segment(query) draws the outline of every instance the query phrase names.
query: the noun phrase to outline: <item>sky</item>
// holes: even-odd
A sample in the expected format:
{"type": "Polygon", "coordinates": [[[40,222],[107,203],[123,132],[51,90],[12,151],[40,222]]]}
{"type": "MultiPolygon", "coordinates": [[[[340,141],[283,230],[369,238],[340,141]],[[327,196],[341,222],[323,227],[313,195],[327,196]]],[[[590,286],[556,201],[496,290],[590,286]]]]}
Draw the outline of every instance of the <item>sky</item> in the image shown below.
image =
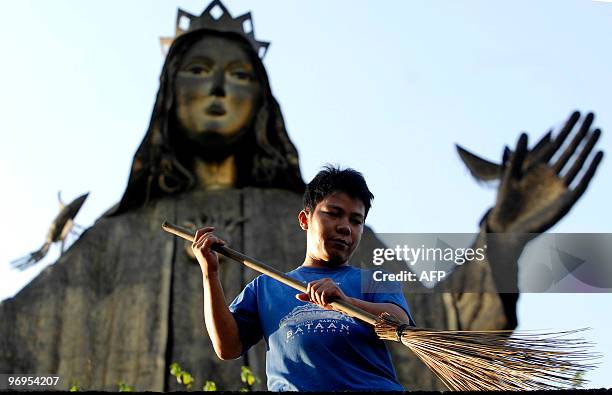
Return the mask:
{"type": "MultiPolygon", "coordinates": [[[[586,0],[444,1],[305,0],[263,1],[228,0],[224,3],[234,16],[252,10],[257,38],[272,42],[264,60],[275,97],[280,102],[289,134],[299,152],[303,178],[309,181],[325,162],[354,167],[363,172],[376,198],[367,224],[379,233],[475,232],[481,215],[494,203],[496,188],[475,183],[455,153],[455,142],[490,160],[500,161],[503,145],[515,145],[520,132],[527,131],[532,143],[550,128],[561,125],[573,110],[596,112],[595,125],[604,130],[598,148],[612,154],[611,72],[612,2],[586,0]]],[[[108,0],[104,2],[23,0],[3,3],[0,24],[4,55],[0,67],[0,134],[0,177],[5,183],[0,199],[0,216],[6,225],[0,228],[0,300],[12,296],[60,254],[56,245],[42,263],[22,273],[9,269],[9,262],[41,246],[50,223],[58,211],[57,192],[67,201],[87,191],[91,194],[75,220],[85,228],[121,198],[135,151],[148,126],[163,61],[158,38],[173,34],[177,7],[197,15],[207,6],[207,1],[134,0],[127,2],[108,0]]],[[[592,327],[586,336],[603,355],[600,368],[587,375],[591,388],[612,387],[612,344],[607,333],[612,321],[605,312],[612,303],[611,294],[522,294],[519,301],[519,329],[559,330],[592,327]]],[[[612,161],[606,158],[583,198],[551,232],[612,233],[612,220],[608,207],[612,161]]]]}

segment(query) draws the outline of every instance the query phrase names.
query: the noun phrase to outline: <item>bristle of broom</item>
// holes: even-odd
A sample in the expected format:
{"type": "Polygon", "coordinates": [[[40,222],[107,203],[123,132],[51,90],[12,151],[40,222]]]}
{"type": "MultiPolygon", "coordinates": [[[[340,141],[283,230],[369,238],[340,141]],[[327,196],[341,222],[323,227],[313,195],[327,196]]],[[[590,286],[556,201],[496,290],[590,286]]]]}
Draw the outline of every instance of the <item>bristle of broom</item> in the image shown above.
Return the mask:
{"type": "Polygon", "coordinates": [[[374,327],[377,334],[383,340],[400,341],[419,357],[444,383],[450,390],[530,390],[565,389],[575,386],[585,372],[596,366],[592,361],[600,355],[589,351],[591,343],[579,338],[567,338],[566,336],[585,330],[583,329],[561,332],[542,333],[509,331],[449,331],[414,328],[401,325],[395,320],[389,317],[381,317],[381,321],[374,327]]]}

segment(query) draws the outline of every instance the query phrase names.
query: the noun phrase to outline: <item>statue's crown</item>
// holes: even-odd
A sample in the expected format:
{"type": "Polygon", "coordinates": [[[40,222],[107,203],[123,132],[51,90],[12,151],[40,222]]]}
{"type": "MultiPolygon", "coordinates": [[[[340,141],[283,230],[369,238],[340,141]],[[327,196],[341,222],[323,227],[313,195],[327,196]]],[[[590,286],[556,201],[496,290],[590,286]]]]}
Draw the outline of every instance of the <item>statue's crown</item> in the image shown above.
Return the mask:
{"type": "Polygon", "coordinates": [[[245,38],[251,45],[260,58],[264,58],[270,42],[258,41],[255,37],[251,13],[249,12],[235,18],[233,18],[227,9],[220,0],[213,0],[202,13],[200,16],[193,15],[179,8],[177,13],[176,30],[174,37],[166,37],[160,38],[163,54],[167,53],[173,41],[178,37],[183,34],[194,31],[204,29],[222,32],[230,32],[239,34],[245,38]]]}

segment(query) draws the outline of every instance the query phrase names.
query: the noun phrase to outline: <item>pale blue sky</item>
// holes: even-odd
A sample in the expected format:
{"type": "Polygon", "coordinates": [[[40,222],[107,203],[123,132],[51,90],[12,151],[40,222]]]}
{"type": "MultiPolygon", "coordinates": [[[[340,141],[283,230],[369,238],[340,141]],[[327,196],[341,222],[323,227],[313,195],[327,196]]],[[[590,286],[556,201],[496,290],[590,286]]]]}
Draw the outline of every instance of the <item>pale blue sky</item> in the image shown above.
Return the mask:
{"type": "MultiPolygon", "coordinates": [[[[514,144],[520,131],[527,130],[532,142],[552,126],[562,123],[574,109],[596,112],[596,124],[605,130],[599,147],[612,154],[611,66],[612,4],[587,0],[513,1],[463,1],[285,0],[281,2],[227,0],[226,5],[235,16],[251,9],[258,38],[273,42],[265,59],[275,97],[280,101],[289,132],[299,151],[304,179],[310,179],[323,164],[330,161],[362,170],[376,196],[368,222],[377,232],[473,232],[481,215],[493,204],[494,189],[481,187],[472,180],[454,152],[455,141],[488,158],[498,160],[505,144],[514,144]]],[[[0,299],[12,296],[45,265],[20,273],[9,271],[7,262],[39,246],[57,209],[56,192],[61,189],[67,201],[86,191],[92,192],[76,220],[87,227],[122,195],[134,152],[147,128],[163,60],[157,37],[173,34],[177,7],[199,14],[207,1],[38,1],[3,2],[0,23],[4,54],[0,67],[0,132],[5,143],[0,148],[0,177],[5,181],[0,214],[5,223],[0,232],[0,299]]],[[[612,301],[611,295],[521,295],[519,310],[521,329],[564,329],[592,326],[589,336],[605,356],[601,368],[590,375],[591,387],[612,386],[612,379],[604,373],[612,370],[612,345],[607,334],[612,322],[606,312],[612,301]]],[[[611,160],[606,158],[586,195],[553,231],[560,232],[612,232],[609,208],[611,160]]],[[[58,251],[53,249],[45,264],[55,261],[58,251]]]]}

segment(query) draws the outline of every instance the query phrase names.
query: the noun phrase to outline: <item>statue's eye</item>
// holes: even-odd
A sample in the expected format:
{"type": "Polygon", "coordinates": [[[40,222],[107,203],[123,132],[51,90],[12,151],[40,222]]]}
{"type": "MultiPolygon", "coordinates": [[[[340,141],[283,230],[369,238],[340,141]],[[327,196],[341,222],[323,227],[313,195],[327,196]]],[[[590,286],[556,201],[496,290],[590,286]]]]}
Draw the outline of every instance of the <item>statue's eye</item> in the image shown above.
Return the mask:
{"type": "Polygon", "coordinates": [[[231,75],[236,78],[240,80],[253,80],[253,75],[250,73],[245,71],[239,70],[234,70],[236,71],[232,71],[231,75]]]}
{"type": "Polygon", "coordinates": [[[201,65],[195,65],[188,67],[188,71],[193,74],[198,75],[204,74],[208,72],[210,70],[206,67],[201,65]]]}

